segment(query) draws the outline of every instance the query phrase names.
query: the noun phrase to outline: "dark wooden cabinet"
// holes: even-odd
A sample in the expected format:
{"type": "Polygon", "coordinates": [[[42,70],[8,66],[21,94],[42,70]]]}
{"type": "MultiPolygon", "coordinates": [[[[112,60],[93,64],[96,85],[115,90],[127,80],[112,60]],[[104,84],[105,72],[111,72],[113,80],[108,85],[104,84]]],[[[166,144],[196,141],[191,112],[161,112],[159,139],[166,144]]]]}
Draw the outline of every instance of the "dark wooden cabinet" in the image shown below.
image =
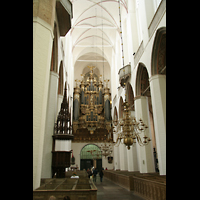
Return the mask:
{"type": "Polygon", "coordinates": [[[53,176],[56,172],[56,177],[59,178],[64,178],[65,176],[65,168],[71,167],[70,166],[70,161],[71,155],[71,151],[52,151],[52,166],[53,176]]]}

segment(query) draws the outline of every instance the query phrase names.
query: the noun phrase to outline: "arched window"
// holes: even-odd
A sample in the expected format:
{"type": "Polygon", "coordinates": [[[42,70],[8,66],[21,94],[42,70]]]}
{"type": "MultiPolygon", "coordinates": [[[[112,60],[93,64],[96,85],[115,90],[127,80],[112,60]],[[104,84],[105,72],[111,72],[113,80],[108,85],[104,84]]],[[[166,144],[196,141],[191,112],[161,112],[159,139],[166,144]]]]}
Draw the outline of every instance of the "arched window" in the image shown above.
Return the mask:
{"type": "Polygon", "coordinates": [[[151,75],[160,74],[165,74],[166,76],[166,27],[162,27],[157,30],[152,51],[151,64],[151,75]]]}
{"type": "Polygon", "coordinates": [[[63,63],[61,60],[59,70],[59,77],[58,90],[58,94],[64,95],[63,94],[63,84],[64,86],[63,79],[64,79],[63,76],[63,63]]]}
{"type": "Polygon", "coordinates": [[[141,96],[139,95],[145,96],[149,96],[150,94],[149,80],[149,76],[147,70],[147,69],[143,63],[139,63],[137,72],[136,83],[136,96],[141,96]]]}
{"type": "Polygon", "coordinates": [[[50,70],[52,71],[57,72],[58,68],[58,48],[57,33],[57,27],[55,22],[54,25],[54,38],[52,47],[52,51],[51,64],[50,70]]]}
{"type": "Polygon", "coordinates": [[[123,117],[123,101],[122,97],[120,97],[119,108],[119,119],[122,119],[123,117]]]}
{"type": "Polygon", "coordinates": [[[134,105],[134,96],[132,87],[130,83],[128,81],[127,88],[127,100],[130,105],[131,111],[134,111],[135,110],[134,105]]]}

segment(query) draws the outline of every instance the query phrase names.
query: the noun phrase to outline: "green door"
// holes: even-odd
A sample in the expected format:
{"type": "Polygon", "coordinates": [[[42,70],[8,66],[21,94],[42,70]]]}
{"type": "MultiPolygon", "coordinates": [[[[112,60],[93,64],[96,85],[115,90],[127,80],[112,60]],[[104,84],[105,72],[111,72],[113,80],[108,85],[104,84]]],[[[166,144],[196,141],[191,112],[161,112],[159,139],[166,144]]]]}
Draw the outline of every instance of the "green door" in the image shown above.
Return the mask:
{"type": "Polygon", "coordinates": [[[92,166],[93,168],[93,160],[96,160],[96,166],[99,172],[102,167],[102,157],[101,150],[97,145],[91,144],[87,144],[89,145],[84,146],[81,151],[80,154],[80,170],[84,170],[83,169],[87,170],[89,167],[89,170],[92,166]]]}

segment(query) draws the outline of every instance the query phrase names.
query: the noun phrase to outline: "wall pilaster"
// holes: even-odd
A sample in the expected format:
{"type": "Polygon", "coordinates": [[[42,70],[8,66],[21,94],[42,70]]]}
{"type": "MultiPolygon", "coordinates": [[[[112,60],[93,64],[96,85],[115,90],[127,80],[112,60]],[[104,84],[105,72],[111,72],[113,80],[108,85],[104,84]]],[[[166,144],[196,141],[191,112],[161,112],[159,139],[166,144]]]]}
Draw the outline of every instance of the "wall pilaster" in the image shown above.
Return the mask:
{"type": "Polygon", "coordinates": [[[166,75],[162,75],[158,74],[153,76],[149,79],[150,84],[151,92],[152,103],[153,111],[154,124],[156,141],[157,152],[158,156],[159,168],[160,175],[166,175],[166,75]]]}
{"type": "MultiPolygon", "coordinates": [[[[146,173],[155,172],[154,160],[153,155],[153,149],[152,142],[149,142],[149,144],[143,147],[139,146],[138,142],[136,142],[137,149],[139,157],[139,167],[140,173],[146,173]]],[[[139,97],[135,97],[135,109],[136,119],[137,121],[141,118],[145,124],[149,127],[150,127],[149,110],[148,101],[148,97],[144,96],[137,96],[139,97]]],[[[147,128],[145,133],[148,138],[149,136],[151,140],[151,132],[150,128],[147,128]]],[[[143,142],[143,139],[144,133],[140,134],[141,139],[143,142]]]]}

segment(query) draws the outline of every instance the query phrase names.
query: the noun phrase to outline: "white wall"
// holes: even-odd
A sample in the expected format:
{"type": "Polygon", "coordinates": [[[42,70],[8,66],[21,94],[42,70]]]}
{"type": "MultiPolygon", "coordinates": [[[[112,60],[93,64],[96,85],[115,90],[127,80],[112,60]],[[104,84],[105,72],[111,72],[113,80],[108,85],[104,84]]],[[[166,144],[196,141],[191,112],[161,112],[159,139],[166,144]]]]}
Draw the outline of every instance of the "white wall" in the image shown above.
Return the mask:
{"type": "Polygon", "coordinates": [[[53,33],[51,26],[47,23],[42,20],[38,17],[33,17],[33,189],[39,187],[41,175],[42,167],[43,147],[45,127],[47,109],[48,95],[50,68],[51,53],[52,49],[53,33]]]}

